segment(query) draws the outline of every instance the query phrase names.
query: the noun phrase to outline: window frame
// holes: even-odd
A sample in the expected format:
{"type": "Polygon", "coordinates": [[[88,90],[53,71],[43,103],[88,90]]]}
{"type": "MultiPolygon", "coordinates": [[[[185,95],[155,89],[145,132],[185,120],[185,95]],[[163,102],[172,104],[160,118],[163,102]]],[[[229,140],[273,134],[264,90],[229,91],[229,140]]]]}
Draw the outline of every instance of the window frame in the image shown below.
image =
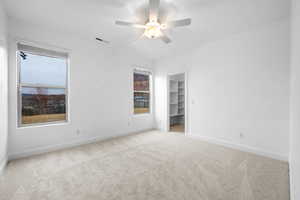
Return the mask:
{"type": "Polygon", "coordinates": [[[153,74],[151,70],[140,68],[134,68],[132,75],[133,79],[132,83],[133,89],[132,88],[133,94],[133,115],[136,116],[151,115],[152,113],[152,104],[153,100],[152,96],[152,82],[153,74]],[[149,94],[149,112],[141,113],[135,113],[134,96],[136,92],[139,93],[145,93],[149,94]],[[148,75],[149,77],[149,92],[147,91],[138,91],[134,89],[134,77],[135,73],[139,74],[148,75]]]}
{"type": "Polygon", "coordinates": [[[16,45],[16,50],[17,72],[17,128],[36,127],[42,126],[57,125],[70,123],[69,122],[69,78],[70,54],[68,51],[64,50],[58,50],[58,49],[45,46],[42,46],[34,44],[28,44],[25,42],[17,42],[16,45]],[[59,120],[55,121],[38,123],[24,124],[22,122],[22,95],[21,91],[22,87],[42,88],[59,89],[63,89],[65,90],[65,94],[66,118],[65,120],[59,120]],[[43,56],[53,58],[65,59],[66,60],[66,80],[65,87],[61,86],[54,85],[40,84],[35,84],[21,83],[21,59],[19,55],[20,51],[38,56],[43,56]],[[45,52],[39,52],[27,50],[20,50],[18,46],[19,44],[28,46],[34,48],[45,50],[45,52]],[[67,56],[65,58],[62,56],[57,56],[44,53],[48,51],[56,52],[59,53],[64,54],[67,56]]]}

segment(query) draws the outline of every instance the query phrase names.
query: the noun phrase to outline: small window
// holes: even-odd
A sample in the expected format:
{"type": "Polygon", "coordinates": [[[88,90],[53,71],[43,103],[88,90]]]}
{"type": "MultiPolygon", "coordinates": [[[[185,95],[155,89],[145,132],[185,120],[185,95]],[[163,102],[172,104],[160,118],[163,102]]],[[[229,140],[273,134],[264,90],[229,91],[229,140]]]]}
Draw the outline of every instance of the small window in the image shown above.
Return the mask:
{"type": "Polygon", "coordinates": [[[60,122],[64,122],[68,120],[67,111],[67,82],[68,54],[34,47],[21,44],[18,44],[18,49],[17,53],[19,66],[19,81],[18,88],[19,98],[18,103],[19,110],[18,117],[19,126],[21,126],[60,122]]]}
{"type": "Polygon", "coordinates": [[[151,92],[150,93],[151,84],[150,86],[151,80],[151,74],[152,73],[139,70],[135,70],[134,73],[134,114],[141,114],[150,113],[150,106],[151,92]]]}

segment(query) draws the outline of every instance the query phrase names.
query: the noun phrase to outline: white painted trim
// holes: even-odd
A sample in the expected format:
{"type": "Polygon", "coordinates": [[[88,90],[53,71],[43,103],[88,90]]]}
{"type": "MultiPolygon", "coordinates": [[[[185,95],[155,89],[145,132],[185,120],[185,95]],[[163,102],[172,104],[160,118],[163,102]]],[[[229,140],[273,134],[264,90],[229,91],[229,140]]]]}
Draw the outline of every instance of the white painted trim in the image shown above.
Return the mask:
{"type": "Polygon", "coordinates": [[[290,158],[289,163],[289,169],[290,185],[290,199],[292,200],[296,200],[295,188],[294,177],[294,173],[292,160],[290,158]]]}
{"type": "Polygon", "coordinates": [[[282,161],[287,162],[288,162],[288,156],[279,154],[272,153],[258,148],[245,145],[241,144],[235,144],[231,142],[223,140],[210,137],[196,135],[194,134],[189,134],[188,137],[199,139],[206,142],[219,145],[233,149],[241,151],[255,154],[273,159],[282,161]]]}
{"type": "Polygon", "coordinates": [[[185,126],[184,124],[185,128],[185,136],[186,136],[190,133],[189,116],[190,112],[189,111],[189,105],[188,101],[189,101],[188,91],[189,87],[188,80],[188,71],[186,71],[184,72],[185,78],[185,82],[184,80],[185,88],[185,103],[184,101],[185,105],[185,126]]]}
{"type": "MultiPolygon", "coordinates": [[[[15,44],[16,58],[16,63],[17,81],[16,86],[17,84],[17,98],[18,96],[17,103],[17,128],[38,126],[49,125],[60,123],[69,123],[70,121],[70,67],[70,58],[71,54],[70,51],[62,48],[60,48],[62,50],[58,50],[59,48],[53,46],[42,44],[38,42],[34,42],[18,41],[16,38],[14,42],[15,44]],[[63,58],[67,60],[66,69],[66,85],[65,87],[58,87],[60,88],[65,89],[66,103],[66,120],[62,121],[46,122],[44,123],[22,124],[21,119],[21,111],[22,101],[21,94],[20,90],[22,86],[29,87],[38,87],[43,86],[41,87],[59,88],[57,87],[59,86],[44,85],[26,84],[22,84],[21,81],[21,63],[20,58],[18,55],[19,48],[18,44],[28,45],[29,46],[47,50],[59,52],[63,52],[67,54],[67,57],[63,58]],[[50,46],[48,47],[45,46],[50,46]]],[[[34,54],[43,56],[47,56],[47,54],[40,53],[32,53],[34,54]]]]}
{"type": "Polygon", "coordinates": [[[142,130],[128,133],[120,134],[116,136],[112,137],[107,136],[109,137],[102,136],[92,137],[87,139],[81,140],[80,139],[72,141],[73,142],[64,143],[42,147],[33,148],[25,151],[11,154],[8,155],[8,161],[13,160],[28,157],[35,155],[37,155],[51,152],[59,150],[66,149],[83,145],[88,144],[89,144],[101,141],[105,141],[105,140],[114,138],[124,136],[135,134],[148,131],[155,130],[151,128],[151,129],[142,130]]]}
{"type": "Polygon", "coordinates": [[[2,174],[7,164],[7,157],[4,157],[0,162],[0,176],[2,174]]]}
{"type": "Polygon", "coordinates": [[[11,39],[14,44],[14,47],[16,67],[16,76],[17,96],[18,97],[17,101],[17,105],[15,109],[16,114],[17,118],[16,122],[16,127],[17,129],[30,127],[34,128],[42,126],[50,126],[63,124],[67,124],[71,123],[71,105],[70,101],[71,93],[70,81],[71,67],[71,63],[72,51],[69,49],[36,41],[31,40],[18,37],[15,37],[11,39]],[[19,90],[21,86],[20,81],[20,60],[18,54],[17,56],[18,48],[18,44],[20,43],[26,45],[35,47],[43,49],[47,49],[52,51],[63,52],[67,54],[68,55],[66,59],[67,61],[67,74],[66,87],[64,88],[66,93],[66,120],[62,121],[47,122],[45,123],[29,124],[25,125],[21,123],[20,118],[21,120],[20,111],[21,99],[19,90]]]}
{"type": "Polygon", "coordinates": [[[131,89],[132,93],[131,100],[132,104],[130,104],[131,108],[132,116],[134,117],[145,116],[149,116],[154,115],[154,73],[152,69],[143,68],[139,66],[135,65],[133,65],[132,74],[129,76],[133,79],[129,80],[131,81],[131,89]],[[138,73],[139,72],[143,73],[144,72],[148,72],[149,77],[150,91],[141,91],[144,92],[148,92],[150,95],[150,103],[149,105],[150,111],[151,112],[138,114],[134,113],[134,91],[135,93],[134,86],[134,73],[138,73]]]}
{"type": "Polygon", "coordinates": [[[0,152],[0,154],[4,154],[2,159],[1,157],[0,160],[0,176],[6,166],[7,160],[6,152],[7,150],[7,140],[8,124],[7,126],[8,118],[8,105],[7,107],[8,101],[8,49],[6,40],[4,40],[0,39],[0,47],[3,51],[3,58],[5,59],[1,59],[0,64],[0,100],[1,114],[0,119],[3,120],[4,124],[5,125],[0,128],[0,133],[3,134],[5,140],[4,145],[5,147],[3,152],[0,152]]]}
{"type": "MultiPolygon", "coordinates": [[[[27,38],[15,37],[12,38],[12,39],[16,45],[18,45],[16,44],[21,43],[25,45],[32,46],[44,49],[49,49],[55,51],[61,52],[65,52],[65,53],[69,54],[73,51],[71,49],[63,48],[65,47],[58,46],[43,42],[39,41],[34,41],[27,38]]],[[[17,46],[16,49],[18,49],[17,46]]]]}

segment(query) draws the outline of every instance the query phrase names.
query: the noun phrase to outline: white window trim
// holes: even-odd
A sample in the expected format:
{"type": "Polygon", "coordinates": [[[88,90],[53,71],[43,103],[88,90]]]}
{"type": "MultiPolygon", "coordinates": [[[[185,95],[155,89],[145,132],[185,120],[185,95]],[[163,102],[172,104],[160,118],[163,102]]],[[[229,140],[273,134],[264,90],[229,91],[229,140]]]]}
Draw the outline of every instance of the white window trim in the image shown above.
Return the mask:
{"type": "MultiPolygon", "coordinates": [[[[64,49],[53,48],[48,45],[40,45],[35,43],[29,42],[17,41],[16,44],[16,51],[17,73],[17,128],[22,128],[39,127],[56,125],[67,124],[70,122],[70,106],[69,99],[70,91],[69,87],[70,73],[70,52],[64,49]],[[18,44],[21,44],[47,50],[57,52],[61,52],[67,55],[65,59],[66,59],[66,85],[64,86],[47,85],[33,84],[21,83],[21,60],[19,55],[18,54],[19,51],[18,44]],[[21,88],[24,87],[35,87],[33,88],[39,87],[46,88],[65,89],[66,103],[66,120],[61,120],[50,122],[38,123],[26,124],[22,124],[22,103],[21,88]]],[[[58,56],[48,55],[46,53],[32,52],[25,50],[20,50],[26,53],[28,53],[36,55],[45,56],[55,58],[63,58],[62,56],[58,56]]]]}
{"type": "Polygon", "coordinates": [[[134,116],[147,116],[152,115],[153,111],[153,72],[150,70],[142,68],[134,68],[133,71],[132,75],[133,79],[132,83],[133,89],[133,111],[132,111],[134,116]],[[135,113],[134,110],[134,94],[135,92],[148,93],[149,93],[149,112],[143,113],[135,113]],[[134,74],[137,73],[142,74],[149,75],[149,91],[138,91],[134,90],[134,74]]]}

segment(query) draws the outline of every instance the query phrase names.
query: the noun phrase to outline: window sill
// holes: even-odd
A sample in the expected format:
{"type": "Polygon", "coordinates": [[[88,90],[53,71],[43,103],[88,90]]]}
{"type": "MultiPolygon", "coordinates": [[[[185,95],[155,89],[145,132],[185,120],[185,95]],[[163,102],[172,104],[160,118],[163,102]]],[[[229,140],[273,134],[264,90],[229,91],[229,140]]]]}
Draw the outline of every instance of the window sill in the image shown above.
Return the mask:
{"type": "Polygon", "coordinates": [[[71,122],[67,121],[55,121],[57,122],[41,123],[32,124],[24,125],[19,125],[18,124],[17,129],[22,129],[37,128],[41,128],[55,126],[62,126],[67,125],[71,122]]]}
{"type": "Polygon", "coordinates": [[[134,117],[145,117],[150,116],[153,114],[151,113],[142,113],[140,114],[133,114],[134,117]]]}

